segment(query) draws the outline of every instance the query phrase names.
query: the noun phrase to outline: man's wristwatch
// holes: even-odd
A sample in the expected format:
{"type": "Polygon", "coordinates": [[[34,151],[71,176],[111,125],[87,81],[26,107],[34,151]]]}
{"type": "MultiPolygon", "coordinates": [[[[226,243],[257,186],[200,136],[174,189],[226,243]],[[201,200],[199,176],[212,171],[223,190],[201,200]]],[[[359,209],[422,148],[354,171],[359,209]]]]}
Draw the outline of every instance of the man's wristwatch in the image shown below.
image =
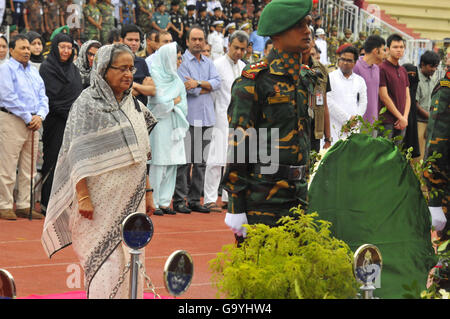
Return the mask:
{"type": "Polygon", "coordinates": [[[202,81],[198,80],[197,83],[198,87],[202,87],[201,86],[202,81]]]}
{"type": "Polygon", "coordinates": [[[324,141],[327,142],[331,143],[332,141],[332,137],[326,137],[325,136],[324,141]]]}

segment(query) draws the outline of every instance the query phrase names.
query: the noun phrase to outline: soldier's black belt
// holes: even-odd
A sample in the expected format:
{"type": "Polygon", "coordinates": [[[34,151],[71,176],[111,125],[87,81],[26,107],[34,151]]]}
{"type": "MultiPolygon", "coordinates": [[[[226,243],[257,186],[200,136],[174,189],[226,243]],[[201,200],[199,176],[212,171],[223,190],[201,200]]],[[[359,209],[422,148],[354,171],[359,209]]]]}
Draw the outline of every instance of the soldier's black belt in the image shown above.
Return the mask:
{"type": "Polygon", "coordinates": [[[254,164],[252,169],[253,173],[257,174],[261,174],[276,179],[300,180],[306,176],[307,165],[298,166],[279,164],[254,164]],[[272,166],[269,170],[276,170],[275,173],[271,174],[266,173],[270,166],[272,166]]]}

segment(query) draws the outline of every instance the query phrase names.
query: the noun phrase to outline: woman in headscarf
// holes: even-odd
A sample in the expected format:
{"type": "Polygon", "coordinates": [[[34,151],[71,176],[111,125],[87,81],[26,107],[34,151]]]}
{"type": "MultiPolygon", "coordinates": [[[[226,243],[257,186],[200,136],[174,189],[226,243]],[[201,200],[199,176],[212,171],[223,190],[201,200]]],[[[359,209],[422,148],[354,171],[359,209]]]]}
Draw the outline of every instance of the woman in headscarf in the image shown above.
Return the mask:
{"type": "Polygon", "coordinates": [[[79,52],[78,57],[74,63],[78,68],[82,79],[83,89],[87,88],[90,84],[90,75],[93,63],[94,58],[96,53],[101,46],[100,42],[95,40],[91,40],[84,43],[81,47],[79,52]]]}
{"type": "Polygon", "coordinates": [[[150,172],[150,181],[154,188],[154,201],[157,208],[154,215],[172,214],[176,213],[169,207],[175,189],[177,165],[181,165],[186,163],[184,140],[189,124],[186,119],[187,111],[186,88],[177,73],[177,69],[181,63],[181,48],[174,42],[161,47],[158,51],[152,63],[151,70],[152,77],[156,87],[156,95],[149,98],[148,106],[159,122],[157,126],[150,135],[150,143],[154,154],[151,161],[150,172]]]}
{"type": "Polygon", "coordinates": [[[30,44],[30,53],[31,51],[30,59],[30,63],[39,70],[39,69],[41,65],[44,60],[43,51],[44,53],[44,43],[45,43],[43,38],[39,33],[32,31],[26,33],[26,37],[27,37],[30,44]]]}
{"type": "Polygon", "coordinates": [[[67,119],[72,105],[81,93],[82,89],[81,77],[77,68],[73,63],[74,54],[73,47],[73,40],[68,34],[60,33],[54,37],[52,42],[50,52],[47,58],[42,64],[40,70],[40,74],[44,81],[46,89],[46,94],[49,99],[49,112],[43,124],[43,157],[42,174],[44,182],[42,186],[41,201],[41,210],[45,212],[49,199],[53,178],[54,171],[60,147],[62,142],[67,119]]]}
{"type": "MultiPolygon", "coordinates": [[[[120,281],[129,260],[129,251],[122,245],[120,226],[123,220],[133,212],[152,214],[154,209],[151,190],[147,174],[147,162],[151,153],[148,136],[157,121],[145,106],[134,99],[130,89],[133,82],[134,64],[134,56],[129,48],[121,43],[100,47],[93,65],[91,86],[84,90],[72,106],[65,129],[63,143],[59,154],[42,237],[42,244],[47,254],[51,257],[54,253],[72,243],[85,275],[85,287],[88,298],[128,298],[129,288],[129,280],[120,281]]],[[[139,280],[140,286],[138,292],[139,298],[143,297],[143,281],[139,280]]],[[[139,260],[144,264],[143,249],[139,260]]]]}
{"type": "Polygon", "coordinates": [[[5,62],[6,62],[7,58],[8,48],[8,42],[6,36],[2,34],[0,34],[0,65],[5,62]]]}

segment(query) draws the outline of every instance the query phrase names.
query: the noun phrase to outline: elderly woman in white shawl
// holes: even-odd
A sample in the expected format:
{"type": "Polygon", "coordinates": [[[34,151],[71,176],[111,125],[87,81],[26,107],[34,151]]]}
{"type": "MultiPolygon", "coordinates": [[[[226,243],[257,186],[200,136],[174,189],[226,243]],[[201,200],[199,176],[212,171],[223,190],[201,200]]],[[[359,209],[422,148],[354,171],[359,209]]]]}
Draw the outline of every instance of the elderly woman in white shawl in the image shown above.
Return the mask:
{"type": "Polygon", "coordinates": [[[148,106],[151,111],[158,120],[158,124],[150,135],[150,142],[153,152],[150,168],[150,182],[154,188],[154,192],[153,196],[156,208],[155,215],[172,214],[176,213],[169,208],[175,188],[177,165],[181,165],[186,163],[184,140],[189,124],[186,119],[187,111],[186,88],[177,73],[177,69],[181,63],[181,49],[174,41],[161,47],[155,54],[151,67],[151,72],[153,80],[156,86],[156,95],[149,98],[148,106]]]}
{"type": "MultiPolygon", "coordinates": [[[[133,98],[130,89],[133,81],[134,65],[134,56],[128,47],[122,44],[106,45],[99,49],[94,62],[90,87],[84,90],[73,105],[68,118],[58,159],[42,237],[42,244],[49,257],[59,250],[71,244],[84,270],[85,276],[85,287],[88,298],[127,298],[129,292],[128,279],[120,283],[120,278],[128,263],[129,253],[121,243],[120,228],[121,223],[130,213],[139,212],[151,214],[154,208],[150,186],[147,174],[147,162],[151,153],[148,136],[156,121],[150,111],[142,104],[133,98]]],[[[143,297],[142,279],[138,297],[143,297]]],[[[140,261],[144,263],[143,253],[140,261]]]]}

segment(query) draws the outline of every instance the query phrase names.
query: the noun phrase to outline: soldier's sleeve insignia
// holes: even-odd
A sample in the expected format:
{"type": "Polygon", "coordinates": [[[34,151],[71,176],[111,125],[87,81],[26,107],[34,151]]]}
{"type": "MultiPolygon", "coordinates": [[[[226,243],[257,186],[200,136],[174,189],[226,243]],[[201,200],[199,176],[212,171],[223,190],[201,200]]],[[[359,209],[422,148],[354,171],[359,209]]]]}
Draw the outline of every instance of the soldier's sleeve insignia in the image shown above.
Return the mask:
{"type": "Polygon", "coordinates": [[[256,75],[255,73],[251,73],[244,70],[242,72],[242,76],[249,79],[253,79],[251,80],[255,79],[256,75]]]}
{"type": "Polygon", "coordinates": [[[241,74],[244,77],[249,79],[254,80],[259,72],[265,68],[267,67],[267,63],[263,61],[260,62],[252,64],[249,65],[244,68],[241,74]]]}
{"type": "Polygon", "coordinates": [[[441,87],[446,86],[444,87],[449,87],[450,89],[450,81],[446,80],[442,80],[444,81],[440,81],[440,83],[441,87]]]}

